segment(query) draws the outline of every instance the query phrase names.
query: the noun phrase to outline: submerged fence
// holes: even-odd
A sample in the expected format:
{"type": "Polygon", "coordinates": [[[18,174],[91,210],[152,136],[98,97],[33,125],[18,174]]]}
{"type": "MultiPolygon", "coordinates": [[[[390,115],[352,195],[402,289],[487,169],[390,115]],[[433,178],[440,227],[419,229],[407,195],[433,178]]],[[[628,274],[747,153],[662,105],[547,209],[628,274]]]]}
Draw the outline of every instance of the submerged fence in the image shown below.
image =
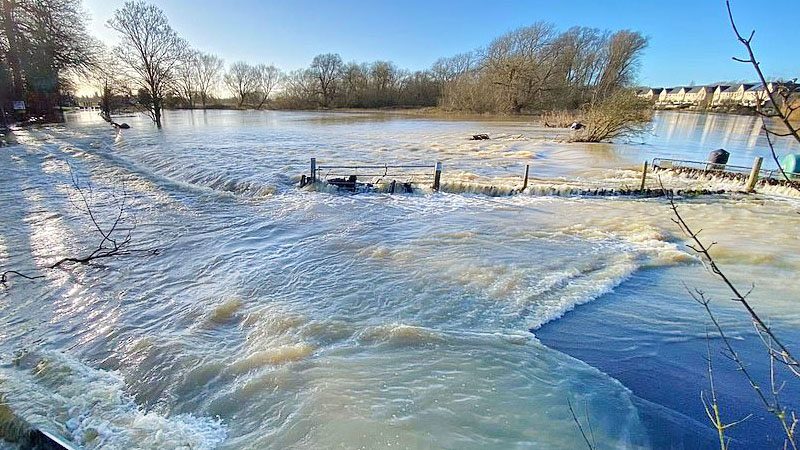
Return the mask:
{"type": "MultiPolygon", "coordinates": [[[[789,182],[779,179],[780,169],[762,170],[763,157],[757,157],[751,167],[700,161],[663,158],[654,158],[651,163],[645,161],[642,166],[640,178],[634,174],[635,183],[611,186],[579,180],[572,182],[562,182],[560,188],[552,187],[555,180],[539,179],[529,186],[530,164],[526,164],[520,182],[505,179],[506,186],[472,184],[481,188],[456,192],[485,193],[492,196],[520,194],[524,191],[532,195],[554,195],[613,196],[628,195],[650,197],[672,194],[685,195],[697,195],[720,194],[728,192],[753,192],[759,180],[764,184],[788,184],[789,182]],[[722,189],[712,189],[707,186],[699,188],[695,187],[675,188],[661,186],[661,178],[656,188],[647,188],[648,174],[659,171],[668,171],[693,178],[736,182],[733,186],[729,183],[722,189]]],[[[318,163],[316,158],[311,158],[309,175],[303,174],[300,180],[301,187],[317,183],[322,183],[353,192],[364,190],[380,191],[389,193],[404,192],[413,192],[413,186],[424,187],[437,191],[442,189],[443,166],[441,162],[430,165],[416,164],[408,165],[374,164],[334,165],[318,163]]],[[[444,187],[450,192],[454,186],[464,182],[457,180],[444,187]]]]}

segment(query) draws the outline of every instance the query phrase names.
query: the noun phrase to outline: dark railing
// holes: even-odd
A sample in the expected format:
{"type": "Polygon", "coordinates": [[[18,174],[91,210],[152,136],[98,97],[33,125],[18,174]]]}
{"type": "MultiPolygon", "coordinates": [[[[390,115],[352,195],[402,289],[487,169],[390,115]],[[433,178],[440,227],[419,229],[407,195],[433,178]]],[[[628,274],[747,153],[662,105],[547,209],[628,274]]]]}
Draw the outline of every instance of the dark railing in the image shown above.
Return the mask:
{"type": "MultiPolygon", "coordinates": [[[[667,169],[677,169],[681,168],[698,170],[709,172],[729,172],[747,175],[751,173],[753,167],[717,163],[705,161],[700,161],[664,158],[654,158],[652,163],[654,168],[667,169]]],[[[780,171],[776,169],[768,170],[762,168],[759,172],[759,178],[775,178],[780,176],[780,171]]]]}

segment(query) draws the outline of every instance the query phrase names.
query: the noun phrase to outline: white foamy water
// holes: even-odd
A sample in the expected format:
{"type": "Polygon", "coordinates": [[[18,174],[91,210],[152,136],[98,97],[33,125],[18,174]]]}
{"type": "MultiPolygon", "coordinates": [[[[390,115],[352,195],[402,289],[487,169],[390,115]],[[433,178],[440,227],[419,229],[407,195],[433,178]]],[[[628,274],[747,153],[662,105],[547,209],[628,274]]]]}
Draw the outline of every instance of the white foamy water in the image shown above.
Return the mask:
{"type": "MultiPolygon", "coordinates": [[[[651,444],[628,389],[596,369],[539,343],[530,332],[616,289],[637,272],[652,274],[652,289],[674,293],[676,282],[664,278],[674,268],[698,264],[685,250],[663,200],[570,196],[574,189],[624,186],[638,182],[637,166],[656,155],[701,160],[709,150],[726,145],[736,165],[764,152],[753,117],[659,114],[652,134],[642,143],[588,145],[559,143],[560,134],[525,122],[436,120],[403,115],[209,111],[168,113],[161,132],[142,119],[126,118],[134,128],[117,133],[89,113],[73,116],[67,125],[20,131],[18,146],[0,149],[0,194],[5,212],[0,229],[0,265],[29,273],[65,255],[80,254],[96,242],[90,223],[70,202],[70,168],[93,186],[99,197],[124,185],[136,223],[132,238],[138,247],[160,249],[159,254],[110,259],[102,265],[48,272],[44,280],[13,279],[0,294],[0,394],[21,416],[89,448],[385,448],[575,448],[583,445],[567,410],[567,398],[590,414],[596,439],[605,448],[647,448],[651,444]],[[326,163],[444,164],[443,193],[420,190],[410,195],[334,193],[294,187],[313,156],[326,163]],[[532,166],[533,183],[522,195],[499,196],[518,189],[525,163],[532,166]],[[467,141],[467,135],[488,131],[490,141],[467,141]]],[[[719,243],[714,251],[734,272],[761,280],[792,276],[800,267],[798,245],[781,237],[796,227],[797,200],[787,193],[766,191],[756,196],[731,195],[691,199],[682,206],[688,219],[700,223],[719,243]]],[[[786,299],[798,293],[789,283],[765,288],[760,308],[791,324],[800,323],[800,310],[786,299]]],[[[679,180],[670,181],[713,188],[729,181],[679,180]]],[[[713,283],[700,269],[688,282],[704,286],[713,283]]]]}

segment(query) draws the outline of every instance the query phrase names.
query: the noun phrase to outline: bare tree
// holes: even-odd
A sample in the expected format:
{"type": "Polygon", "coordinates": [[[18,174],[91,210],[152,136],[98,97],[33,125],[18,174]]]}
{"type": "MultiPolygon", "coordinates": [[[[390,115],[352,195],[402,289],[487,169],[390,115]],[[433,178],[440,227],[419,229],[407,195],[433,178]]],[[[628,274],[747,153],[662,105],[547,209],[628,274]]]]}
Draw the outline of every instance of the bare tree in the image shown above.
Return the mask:
{"type": "Polygon", "coordinates": [[[273,90],[282,76],[281,70],[272,65],[260,64],[254,68],[255,84],[254,94],[257,96],[256,101],[259,101],[255,109],[261,109],[268,99],[273,90]]]}
{"type": "Polygon", "coordinates": [[[637,135],[647,130],[651,121],[652,111],[649,102],[636,96],[632,91],[619,89],[605,98],[597,98],[588,105],[584,114],[585,127],[575,133],[571,140],[578,142],[599,142],[617,137],[637,135]]]}
{"type": "Polygon", "coordinates": [[[93,83],[99,90],[101,116],[108,121],[112,121],[112,113],[116,105],[116,98],[121,94],[125,92],[118,68],[118,62],[112,53],[104,46],[98,56],[90,77],[93,83]]]}
{"type": "Polygon", "coordinates": [[[238,101],[238,107],[241,108],[248,97],[256,90],[258,83],[258,75],[255,68],[244,62],[239,62],[233,63],[224,77],[224,83],[229,90],[234,94],[238,101]]]}
{"type": "Polygon", "coordinates": [[[451,57],[441,58],[435,61],[431,68],[432,75],[438,82],[442,84],[454,81],[458,77],[467,73],[477,68],[479,58],[477,52],[471,52],[461,53],[451,57]]]}
{"type": "Polygon", "coordinates": [[[500,95],[501,108],[506,112],[519,113],[527,105],[534,102],[540,93],[547,88],[547,82],[554,73],[554,59],[560,50],[554,45],[555,31],[551,24],[540,22],[530,26],[521,28],[508,33],[494,40],[488,48],[485,61],[485,68],[488,79],[492,84],[501,88],[500,95]]]}
{"type": "Polygon", "coordinates": [[[191,49],[187,49],[179,64],[175,65],[175,74],[174,85],[179,97],[183,98],[190,109],[194,109],[195,104],[194,101],[197,94],[197,86],[198,82],[197,71],[199,56],[199,52],[191,49]]]}
{"type": "Polygon", "coordinates": [[[319,102],[322,107],[328,107],[332,106],[338,87],[343,64],[341,57],[337,54],[329,54],[316,55],[312,61],[310,69],[316,77],[318,84],[320,98],[319,102]]]}
{"type": "Polygon", "coordinates": [[[219,83],[224,64],[222,59],[212,54],[199,53],[197,58],[195,58],[195,70],[196,80],[195,84],[198,96],[201,102],[202,107],[205,109],[212,92],[216,88],[219,83]]]}
{"type": "Polygon", "coordinates": [[[122,8],[116,10],[113,18],[108,21],[108,25],[120,34],[121,42],[116,49],[117,55],[127,68],[133,81],[144,91],[143,97],[149,104],[142,105],[157,127],[161,127],[163,100],[175,78],[176,68],[184,58],[188,45],[170,26],[167,18],[161,9],[138,0],[125,2],[122,8]]]}
{"type": "Polygon", "coordinates": [[[599,93],[604,94],[628,85],[633,81],[639,65],[640,56],[648,44],[647,38],[636,32],[628,30],[622,30],[613,34],[609,39],[605,66],[599,82],[599,93]]]}

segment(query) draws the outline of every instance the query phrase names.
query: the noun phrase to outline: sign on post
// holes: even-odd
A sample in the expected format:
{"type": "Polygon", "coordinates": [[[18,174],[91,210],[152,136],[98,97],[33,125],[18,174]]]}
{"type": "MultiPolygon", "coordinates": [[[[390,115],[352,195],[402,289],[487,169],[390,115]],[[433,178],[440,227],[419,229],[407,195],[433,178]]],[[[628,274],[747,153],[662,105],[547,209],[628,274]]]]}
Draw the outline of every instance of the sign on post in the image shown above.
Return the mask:
{"type": "Polygon", "coordinates": [[[16,110],[25,110],[26,108],[25,102],[23,101],[13,101],[13,109],[16,110]]]}

